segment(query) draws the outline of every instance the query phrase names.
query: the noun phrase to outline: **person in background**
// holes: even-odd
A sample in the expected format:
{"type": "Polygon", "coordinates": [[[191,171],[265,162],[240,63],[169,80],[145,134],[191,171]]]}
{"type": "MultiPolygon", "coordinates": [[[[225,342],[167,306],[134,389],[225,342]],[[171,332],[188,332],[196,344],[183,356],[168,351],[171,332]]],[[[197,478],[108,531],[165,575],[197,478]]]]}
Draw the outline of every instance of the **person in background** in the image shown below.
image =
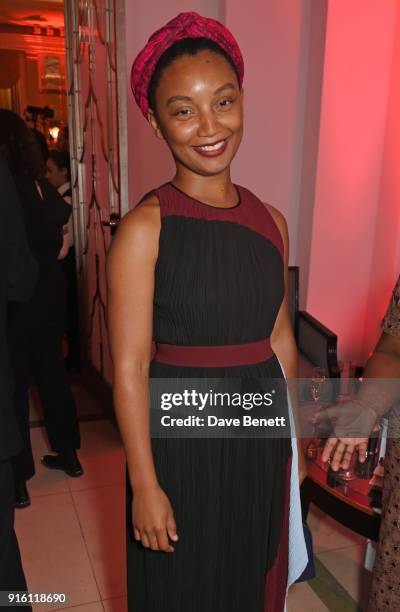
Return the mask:
{"type": "Polygon", "coordinates": [[[31,130],[34,137],[40,149],[43,160],[45,162],[48,156],[49,151],[47,143],[45,137],[42,132],[41,132],[36,128],[32,128],[31,130]]]}
{"type": "Polygon", "coordinates": [[[382,324],[382,334],[372,355],[366,365],[363,375],[363,383],[355,401],[330,408],[326,411],[331,421],[335,421],[335,432],[337,436],[328,439],[322,457],[325,462],[331,457],[331,466],[334,471],[340,468],[348,469],[353,453],[357,452],[361,461],[365,460],[368,438],[377,420],[389,411],[389,430],[384,465],[385,471],[384,478],[382,508],[383,512],[376,558],[369,601],[369,612],[382,612],[400,610],[400,406],[395,404],[400,400],[400,277],[398,278],[387,312],[382,324]],[[351,437],[355,430],[359,437],[351,437]]]}
{"type": "Polygon", "coordinates": [[[63,243],[58,258],[61,261],[67,256],[74,243],[72,209],[72,196],[70,166],[70,160],[68,152],[62,152],[54,149],[49,152],[49,156],[46,162],[45,175],[50,184],[57,189],[58,193],[62,196],[65,202],[71,206],[71,215],[67,223],[63,229],[63,243]]]}
{"type": "Polygon", "coordinates": [[[30,502],[26,481],[34,475],[34,465],[30,440],[28,391],[32,377],[37,386],[43,410],[46,428],[51,448],[57,455],[46,455],[41,459],[46,468],[63,470],[70,476],[80,476],[83,472],[76,451],[80,446],[80,437],[75,402],[65,372],[62,351],[62,338],[64,330],[65,304],[65,281],[57,259],[63,240],[63,226],[69,221],[70,207],[46,180],[39,178],[42,166],[42,159],[31,133],[21,118],[10,110],[0,109],[0,154],[7,163],[14,178],[22,208],[29,247],[39,266],[39,276],[32,296],[27,302],[15,305],[8,324],[10,352],[16,380],[16,391],[14,399],[15,410],[23,441],[23,449],[12,459],[16,486],[15,495],[17,507],[26,507],[30,502]]]}
{"type": "Polygon", "coordinates": [[[41,131],[37,129],[36,125],[36,121],[30,112],[26,109],[24,113],[25,122],[33,135],[36,143],[39,148],[44,164],[46,162],[49,152],[48,146],[44,135],[41,131]]]}
{"type": "MultiPolygon", "coordinates": [[[[68,353],[65,362],[68,370],[75,370],[79,371],[80,367],[79,311],[78,304],[78,296],[73,224],[72,214],[63,229],[64,238],[62,247],[59,256],[60,263],[64,273],[66,282],[66,326],[65,330],[68,344],[68,353]]],[[[72,211],[72,199],[70,167],[70,160],[69,153],[65,151],[51,150],[46,165],[46,178],[58,191],[65,201],[70,205],[72,211]]]]}
{"type": "Polygon", "coordinates": [[[0,260],[0,591],[23,591],[27,589],[18,543],[14,529],[14,481],[11,459],[20,451],[22,443],[13,409],[13,379],[7,347],[6,328],[7,309],[10,303],[27,300],[31,297],[37,277],[38,267],[28,247],[18,195],[10,173],[0,156],[0,188],[2,196],[0,200],[0,240],[2,247],[2,256],[0,260]]]}

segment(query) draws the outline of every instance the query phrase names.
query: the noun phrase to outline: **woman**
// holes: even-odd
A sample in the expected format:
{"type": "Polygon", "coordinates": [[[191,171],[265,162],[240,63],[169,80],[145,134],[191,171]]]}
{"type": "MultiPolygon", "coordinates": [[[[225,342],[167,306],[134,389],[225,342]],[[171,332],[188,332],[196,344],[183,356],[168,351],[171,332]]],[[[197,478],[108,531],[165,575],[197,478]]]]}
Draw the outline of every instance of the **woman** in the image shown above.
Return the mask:
{"type": "MultiPolygon", "coordinates": [[[[63,229],[63,244],[60,252],[58,258],[64,273],[66,284],[66,326],[65,330],[67,339],[68,349],[68,353],[65,362],[67,369],[74,369],[79,371],[80,367],[79,313],[78,308],[78,298],[73,223],[72,213],[71,215],[68,222],[63,229]]],[[[72,198],[70,164],[70,159],[68,151],[50,150],[46,165],[46,178],[58,191],[63,198],[71,207],[72,212],[72,198]]]]}
{"type": "MultiPolygon", "coordinates": [[[[244,188],[231,183],[230,164],[239,146],[243,130],[242,94],[243,60],[233,35],[221,24],[193,13],[182,13],[154,34],[134,62],[131,83],[136,100],[158,138],[164,139],[175,159],[175,178],[148,194],[123,220],[113,244],[108,263],[110,340],[115,371],[114,386],[115,407],[126,451],[129,475],[127,502],[128,540],[128,609],[149,612],[282,611],[284,607],[287,585],[304,569],[304,541],[299,537],[300,563],[296,571],[289,567],[289,494],[292,452],[291,439],[214,439],[149,439],[149,378],[283,378],[280,360],[288,376],[296,377],[296,349],[289,320],[285,289],[288,252],[287,227],[281,214],[244,188]]],[[[300,534],[301,517],[296,525],[300,534]]]]}
{"type": "Polygon", "coordinates": [[[62,228],[68,222],[70,208],[52,186],[41,177],[43,163],[33,137],[22,119],[10,110],[0,109],[0,154],[8,165],[15,181],[21,203],[29,247],[39,267],[38,279],[31,299],[13,307],[8,326],[11,357],[16,379],[14,405],[24,444],[23,450],[13,459],[13,464],[16,487],[16,506],[21,508],[30,504],[26,481],[32,477],[35,471],[30,439],[28,391],[32,376],[37,386],[44,414],[46,428],[51,448],[57,454],[43,456],[42,463],[50,469],[61,469],[71,476],[80,476],[83,472],[75,450],[81,445],[75,403],[64,370],[62,350],[62,338],[64,326],[64,279],[57,258],[62,245],[62,228]]]}

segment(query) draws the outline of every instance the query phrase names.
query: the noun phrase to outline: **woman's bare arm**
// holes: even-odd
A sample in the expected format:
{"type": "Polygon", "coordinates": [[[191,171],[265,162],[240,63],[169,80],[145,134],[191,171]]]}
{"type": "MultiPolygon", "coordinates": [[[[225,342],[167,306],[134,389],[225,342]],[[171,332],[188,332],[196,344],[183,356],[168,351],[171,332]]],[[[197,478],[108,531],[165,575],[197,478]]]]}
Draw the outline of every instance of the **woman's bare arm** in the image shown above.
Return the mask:
{"type": "Polygon", "coordinates": [[[150,196],[134,210],[125,216],[118,230],[109,253],[107,265],[108,295],[108,325],[111,351],[114,368],[114,405],[126,453],[129,475],[134,495],[133,520],[136,539],[141,539],[144,546],[157,550],[172,551],[167,535],[176,540],[176,530],[168,500],[159,487],[152,454],[149,419],[149,367],[151,355],[154,279],[154,273],[158,252],[158,243],[160,228],[160,216],[158,200],[155,196],[150,196]]]}

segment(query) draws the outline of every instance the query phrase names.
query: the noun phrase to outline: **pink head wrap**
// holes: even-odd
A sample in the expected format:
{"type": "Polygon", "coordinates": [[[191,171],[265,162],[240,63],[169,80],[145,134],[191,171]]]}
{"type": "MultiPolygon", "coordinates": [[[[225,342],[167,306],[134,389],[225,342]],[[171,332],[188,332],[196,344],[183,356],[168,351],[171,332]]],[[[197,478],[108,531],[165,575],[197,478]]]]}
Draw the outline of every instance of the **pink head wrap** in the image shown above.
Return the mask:
{"type": "Polygon", "coordinates": [[[149,107],[148,100],[148,87],[158,61],[163,53],[177,41],[188,38],[206,38],[218,44],[231,58],[239,76],[239,84],[242,85],[244,73],[244,64],[242,55],[236,40],[228,29],[221,23],[213,19],[204,17],[194,12],[182,12],[164,26],[152,34],[144,48],[138,54],[133,64],[131,72],[131,86],[136,101],[145,117],[149,107]]]}

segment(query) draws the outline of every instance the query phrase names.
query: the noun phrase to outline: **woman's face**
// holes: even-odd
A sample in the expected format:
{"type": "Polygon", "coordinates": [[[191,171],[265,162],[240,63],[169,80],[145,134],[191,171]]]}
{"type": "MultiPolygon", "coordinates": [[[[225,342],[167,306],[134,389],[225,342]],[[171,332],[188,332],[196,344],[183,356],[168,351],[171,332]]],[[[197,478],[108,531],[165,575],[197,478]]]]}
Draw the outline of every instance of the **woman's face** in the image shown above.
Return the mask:
{"type": "Polygon", "coordinates": [[[243,98],[234,70],[224,57],[204,49],[193,56],[185,55],[175,60],[163,70],[155,96],[157,115],[150,109],[148,116],[149,120],[158,137],[165,139],[177,163],[200,175],[216,175],[228,168],[241,142],[243,130],[243,98]]]}
{"type": "Polygon", "coordinates": [[[46,178],[53,186],[57,188],[67,182],[67,168],[59,169],[53,160],[49,158],[46,163],[46,178]]]}

